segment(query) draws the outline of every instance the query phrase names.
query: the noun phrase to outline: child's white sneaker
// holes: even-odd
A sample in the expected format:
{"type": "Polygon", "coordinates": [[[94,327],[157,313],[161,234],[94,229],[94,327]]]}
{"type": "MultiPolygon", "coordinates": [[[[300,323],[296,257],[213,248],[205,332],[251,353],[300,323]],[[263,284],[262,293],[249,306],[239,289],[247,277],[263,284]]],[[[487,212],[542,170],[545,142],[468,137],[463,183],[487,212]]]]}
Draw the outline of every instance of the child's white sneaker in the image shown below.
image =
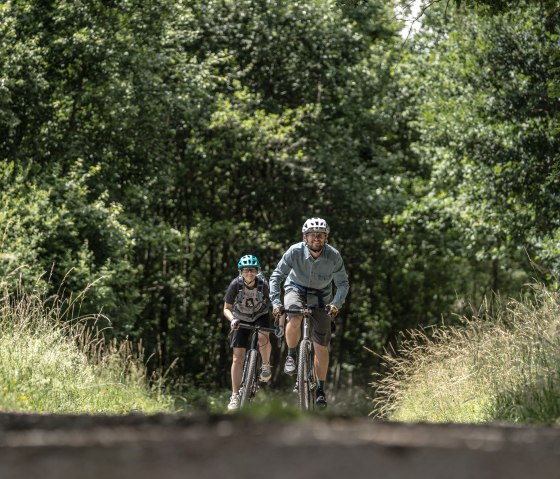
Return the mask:
{"type": "Polygon", "coordinates": [[[232,394],[230,401],[228,405],[228,410],[235,410],[239,409],[240,401],[240,399],[239,394],[232,394]]]}

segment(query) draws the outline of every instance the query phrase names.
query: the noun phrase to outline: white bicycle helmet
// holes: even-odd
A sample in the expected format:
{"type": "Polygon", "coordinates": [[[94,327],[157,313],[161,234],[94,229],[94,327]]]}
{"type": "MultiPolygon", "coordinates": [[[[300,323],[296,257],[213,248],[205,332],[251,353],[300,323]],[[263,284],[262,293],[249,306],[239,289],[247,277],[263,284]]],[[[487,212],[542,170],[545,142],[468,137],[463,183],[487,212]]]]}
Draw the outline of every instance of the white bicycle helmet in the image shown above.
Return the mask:
{"type": "Polygon", "coordinates": [[[313,232],[320,232],[324,233],[328,235],[330,231],[330,229],[327,223],[324,219],[315,217],[313,218],[307,219],[302,228],[302,233],[305,234],[313,232]]]}

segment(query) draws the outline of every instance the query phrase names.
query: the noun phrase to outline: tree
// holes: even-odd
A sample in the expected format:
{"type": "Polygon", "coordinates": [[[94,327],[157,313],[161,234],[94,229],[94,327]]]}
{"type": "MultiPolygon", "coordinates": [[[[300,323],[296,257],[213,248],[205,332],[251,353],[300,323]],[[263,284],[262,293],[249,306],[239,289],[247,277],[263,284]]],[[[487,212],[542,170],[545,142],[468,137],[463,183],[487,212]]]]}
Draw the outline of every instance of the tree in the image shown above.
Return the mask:
{"type": "MultiPolygon", "coordinates": [[[[491,16],[462,15],[458,23],[445,22],[437,11],[431,11],[425,22],[426,32],[415,38],[411,47],[416,54],[412,63],[403,69],[403,86],[419,93],[415,102],[417,114],[410,119],[419,139],[411,147],[422,163],[429,166],[428,174],[411,183],[413,194],[405,210],[394,218],[393,224],[401,231],[395,245],[407,244],[402,239],[411,235],[433,250],[433,255],[447,262],[450,276],[447,291],[448,302],[454,291],[468,291],[467,283],[483,287],[470,293],[478,301],[492,289],[506,294],[516,292],[530,270],[527,258],[553,260],[541,238],[556,235],[558,198],[556,194],[558,177],[554,172],[558,147],[552,127],[559,103],[547,93],[555,67],[548,54],[555,37],[548,31],[547,12],[539,8],[524,4],[513,11],[491,16]]],[[[556,268],[554,260],[545,262],[546,266],[556,268]]]]}

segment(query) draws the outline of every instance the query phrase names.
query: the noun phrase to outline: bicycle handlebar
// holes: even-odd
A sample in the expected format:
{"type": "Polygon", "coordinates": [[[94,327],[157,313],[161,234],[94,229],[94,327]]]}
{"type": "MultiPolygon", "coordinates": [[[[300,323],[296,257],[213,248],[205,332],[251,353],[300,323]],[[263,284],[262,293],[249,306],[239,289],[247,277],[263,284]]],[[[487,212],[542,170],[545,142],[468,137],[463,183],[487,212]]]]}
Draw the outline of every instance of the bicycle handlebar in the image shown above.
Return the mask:
{"type": "Polygon", "coordinates": [[[271,328],[253,325],[251,324],[240,322],[239,324],[239,328],[254,330],[256,330],[266,332],[270,332],[275,333],[275,328],[271,328]]]}
{"type": "Polygon", "coordinates": [[[292,314],[302,315],[307,314],[312,314],[313,310],[316,309],[320,309],[317,307],[303,307],[305,308],[289,309],[285,309],[283,313],[292,314]]]}
{"type": "MultiPolygon", "coordinates": [[[[314,309],[315,310],[321,309],[327,311],[327,307],[321,308],[317,306],[313,306],[309,307],[308,305],[308,307],[292,309],[286,309],[285,308],[284,313],[290,314],[301,315],[312,315],[314,309]]],[[[328,315],[333,320],[335,319],[334,318],[329,312],[328,315]]]]}

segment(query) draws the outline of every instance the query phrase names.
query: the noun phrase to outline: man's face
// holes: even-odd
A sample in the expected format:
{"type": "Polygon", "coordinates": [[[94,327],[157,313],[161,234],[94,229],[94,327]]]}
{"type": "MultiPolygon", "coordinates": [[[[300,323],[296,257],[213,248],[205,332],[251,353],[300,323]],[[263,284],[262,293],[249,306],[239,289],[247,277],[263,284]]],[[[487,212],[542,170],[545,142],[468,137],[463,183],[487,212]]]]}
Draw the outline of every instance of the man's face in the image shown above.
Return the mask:
{"type": "Polygon", "coordinates": [[[320,252],[323,248],[325,244],[327,237],[326,233],[318,232],[313,232],[305,234],[305,241],[308,246],[312,251],[316,252],[320,252]]]}

